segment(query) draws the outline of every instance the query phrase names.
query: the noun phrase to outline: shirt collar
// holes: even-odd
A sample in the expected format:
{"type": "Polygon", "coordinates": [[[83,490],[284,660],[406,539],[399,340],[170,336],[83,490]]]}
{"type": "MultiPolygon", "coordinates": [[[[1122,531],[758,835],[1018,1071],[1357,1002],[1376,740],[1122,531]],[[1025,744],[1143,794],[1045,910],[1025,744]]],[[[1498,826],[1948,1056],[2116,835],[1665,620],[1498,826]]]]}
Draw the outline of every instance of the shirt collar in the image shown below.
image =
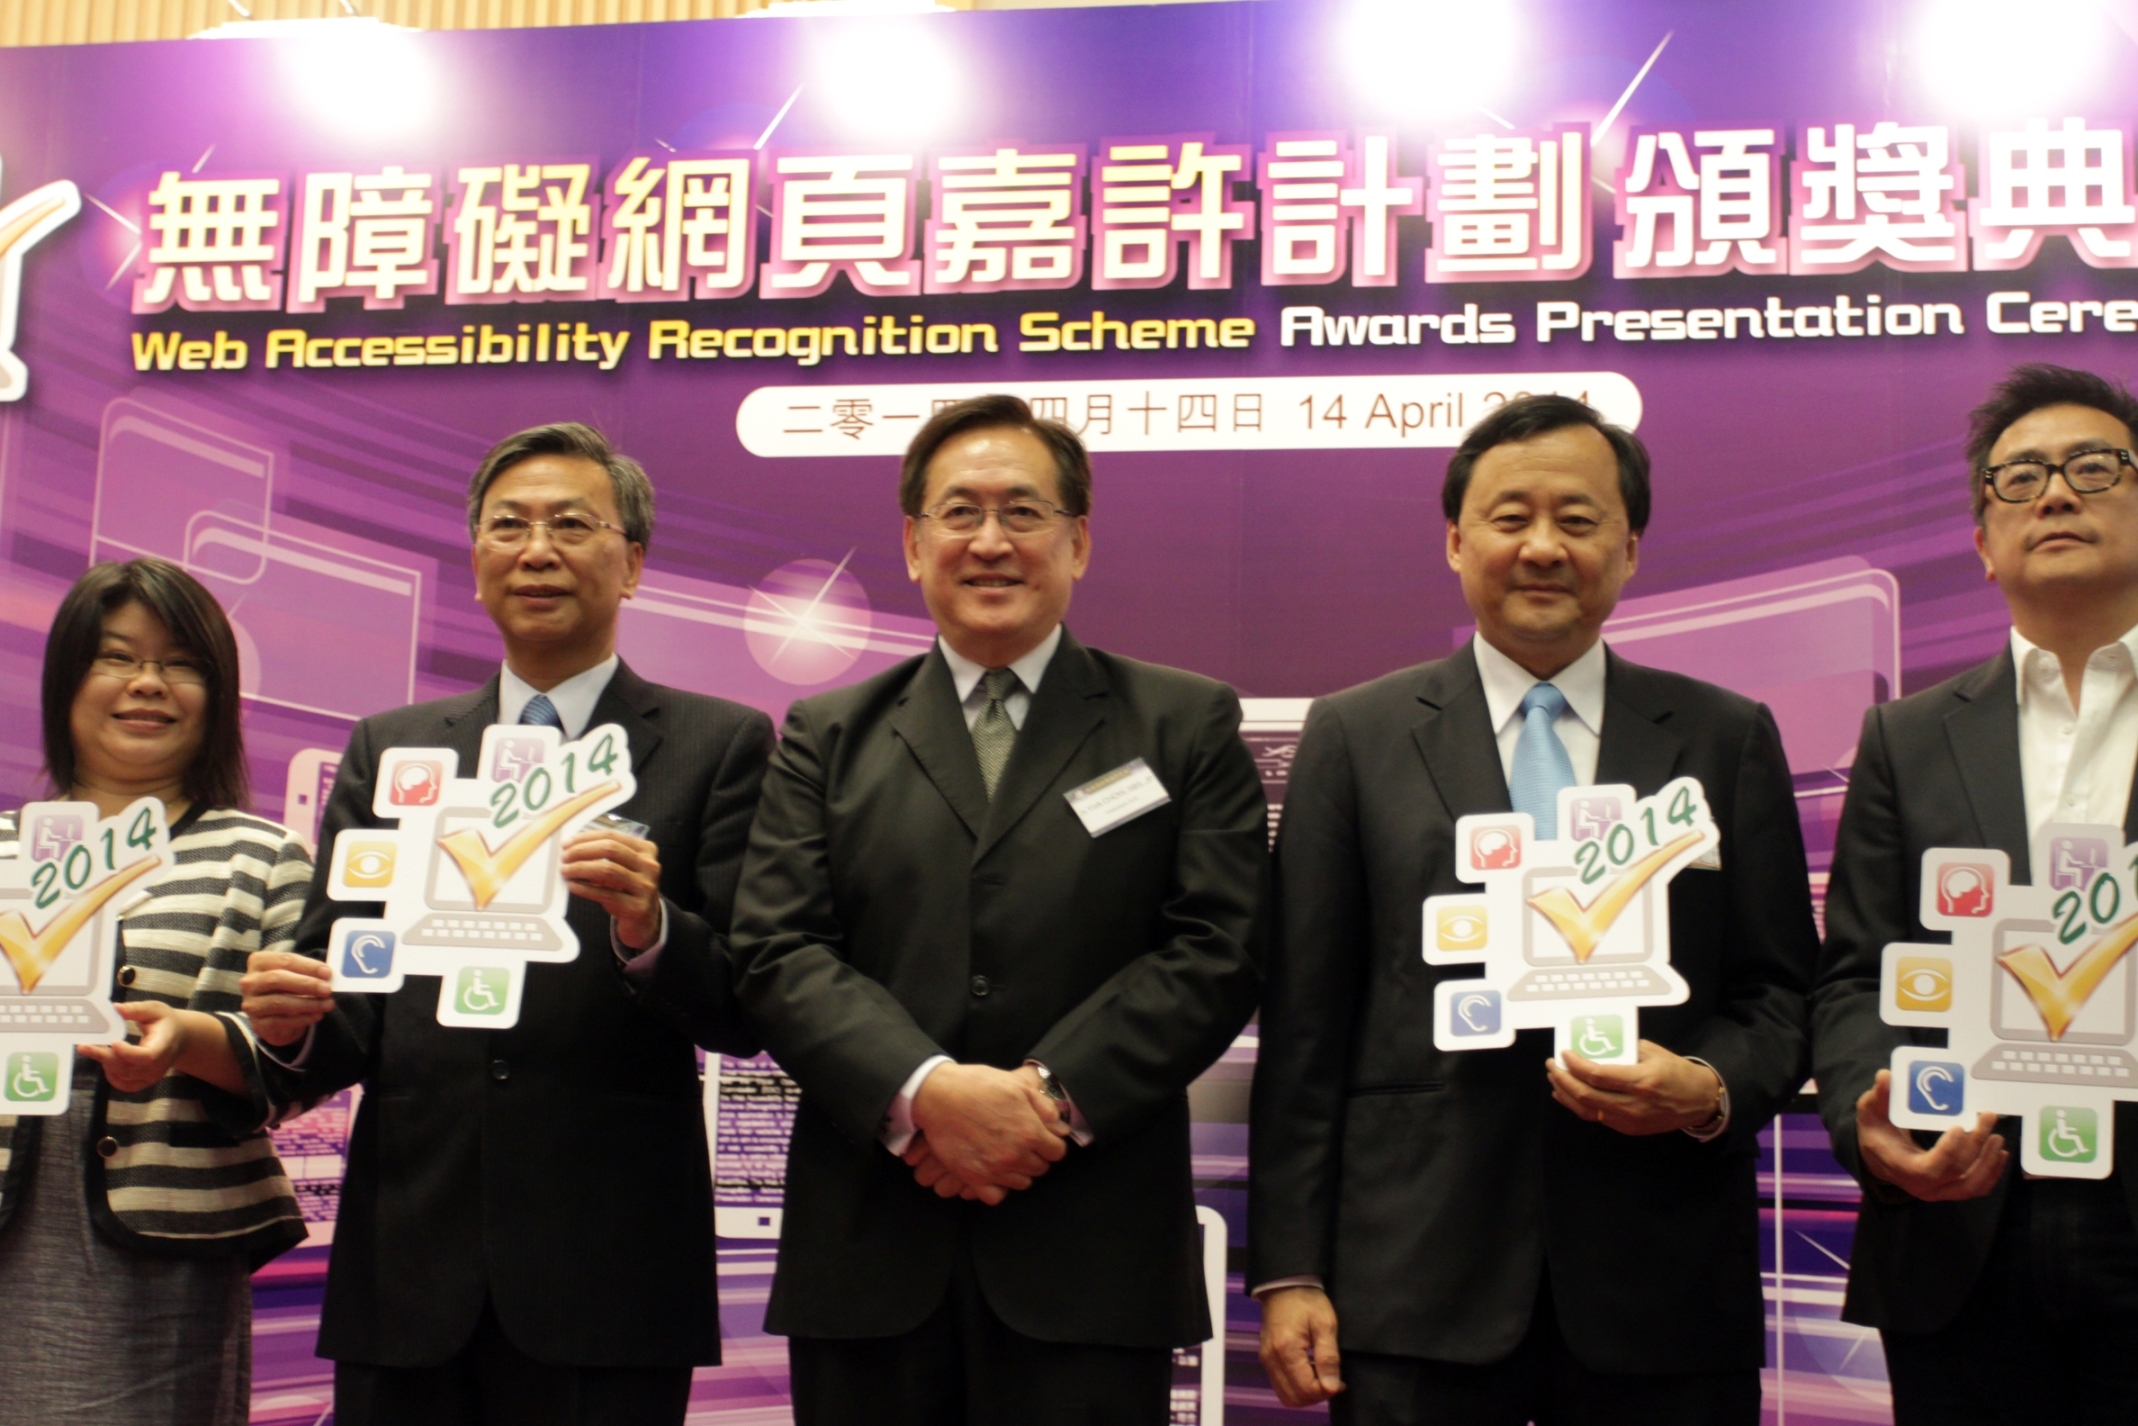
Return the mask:
{"type": "MultiPolygon", "coordinates": [[[[1480,636],[1473,637],[1473,647],[1495,734],[1519,714],[1521,701],[1540,680],[1480,636]]],[[[1604,703],[1607,662],[1604,642],[1600,640],[1549,680],[1566,698],[1569,708],[1590,731],[1600,737],[1604,703]]]]}
{"type": "MultiPolygon", "coordinates": [[[[1008,666],[1015,673],[1027,694],[1036,695],[1042,677],[1061,641],[1064,626],[1058,624],[1038,646],[1008,666]]],[[[939,635],[937,645],[950,671],[960,704],[970,699],[988,669],[958,653],[939,635]]]]}
{"type": "MultiPolygon", "coordinates": [[[[620,664],[620,657],[613,653],[605,661],[562,681],[545,693],[561,717],[565,741],[569,741],[583,734],[591,720],[595,707],[620,664]]],[[[501,670],[499,722],[517,725],[527,704],[540,691],[520,678],[507,664],[501,670]]]]}
{"type": "MultiPolygon", "coordinates": [[[[2060,660],[2051,652],[2032,643],[2015,626],[2010,633],[2011,652],[2015,666],[2016,698],[2022,707],[2026,707],[2029,686],[2060,687],[2062,675],[2060,660]]],[[[2113,643],[2096,650],[2089,660],[2089,665],[2105,651],[2121,647],[2126,668],[2138,670],[2138,626],[2134,626],[2113,643]]]]}

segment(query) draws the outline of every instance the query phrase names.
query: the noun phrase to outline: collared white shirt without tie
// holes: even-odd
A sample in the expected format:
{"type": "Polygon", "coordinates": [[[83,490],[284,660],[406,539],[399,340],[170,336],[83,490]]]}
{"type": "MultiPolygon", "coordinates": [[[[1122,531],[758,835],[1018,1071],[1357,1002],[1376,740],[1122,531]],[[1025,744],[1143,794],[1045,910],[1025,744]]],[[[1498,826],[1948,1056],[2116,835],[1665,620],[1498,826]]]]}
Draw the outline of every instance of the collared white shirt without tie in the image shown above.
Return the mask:
{"type": "Polygon", "coordinates": [[[2022,781],[2030,841],[2049,823],[2082,823],[2123,827],[2130,800],[2134,769],[2138,769],[2138,627],[2094,651],[2087,660],[2076,709],[2072,704],[2058,657],[2028,641],[2015,627],[2009,639],[2016,672],[2022,781]]]}

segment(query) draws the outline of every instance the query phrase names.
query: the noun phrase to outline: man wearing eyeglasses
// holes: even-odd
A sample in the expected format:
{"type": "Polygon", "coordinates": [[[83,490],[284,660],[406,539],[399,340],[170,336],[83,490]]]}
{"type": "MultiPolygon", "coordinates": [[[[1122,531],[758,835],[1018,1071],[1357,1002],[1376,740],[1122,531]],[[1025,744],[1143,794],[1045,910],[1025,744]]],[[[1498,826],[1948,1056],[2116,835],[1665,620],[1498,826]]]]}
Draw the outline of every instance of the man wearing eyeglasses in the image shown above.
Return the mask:
{"type": "Polygon", "coordinates": [[[803,1090],[789,1155],[782,1240],[766,1325],[788,1338],[797,1426],[1106,1426],[1155,1426],[1169,1419],[1171,1348],[1211,1336],[1189,1161],[1188,1084],[1225,1050],[1252,1010],[1259,981],[1248,943],[1266,873],[1266,807],[1232,690],[1206,678],[1085,648],[1062,625],[1090,557],[1090,469],[1081,442],[1013,397],[988,395],[939,411],[909,446],[900,485],[906,565],[940,631],[935,650],[855,686],[792,707],[750,838],[734,927],[740,995],[775,1055],[803,1090]]]}
{"type": "Polygon", "coordinates": [[[772,741],[769,719],[736,703],[648,683],[616,655],[619,610],[638,585],[653,522],[653,490],[642,469],[587,426],[564,424],[525,430],[494,447],[472,479],[467,500],[476,593],[503,637],[504,665],[480,690],[364,719],[352,734],[324,817],[318,868],[294,953],[255,953],[243,982],[244,1008],[270,1051],[261,1091],[277,1104],[303,1103],[360,1081],[367,1088],[351,1138],[318,1347],[336,1363],[336,1419],[344,1426],[583,1426],[683,1421],[693,1366],[720,1361],[709,1166],[694,1045],[745,1055],[757,1048],[733,1002],[726,932],[746,834],[772,741]],[[463,768],[475,767],[485,728],[497,723],[552,725],[568,740],[609,722],[624,729],[638,786],[618,825],[579,834],[563,852],[578,959],[529,967],[517,1026],[489,1032],[439,1026],[435,977],[414,977],[393,995],[332,997],[323,956],[336,917],[379,915],[377,908],[327,899],[325,880],[339,834],[382,824],[371,812],[380,756],[393,747],[453,747],[463,768]]]}
{"type": "MultiPolygon", "coordinates": [[[[1928,690],[1870,709],[1864,722],[1838,837],[1827,904],[1827,936],[1813,1007],[1815,1077],[1835,1153],[1864,1186],[1843,1318],[1880,1328],[1899,1426],[1960,1426],[2052,1418],[2064,1423],[2138,1421],[2138,1176],[2121,1167],[2107,1180],[2029,1179],[2009,1167],[2026,1124],[1985,1114],[1929,1143],[1891,1123],[1890,1051],[1929,1034],[1886,1026],[1878,1013],[1882,949],[1891,942],[1935,940],[1918,921],[1922,853],[1941,846],[2004,850],[2015,882],[2041,881],[2048,869],[2030,864],[2030,845],[2049,823],[2117,824],[2138,841],[2133,768],[2138,765],[2138,473],[2133,467],[2138,399],[2092,373],[2038,364],[2015,369],[1973,414],[1967,446],[1978,556],[2012,614],[2008,646],[1983,665],[1928,690]]],[[[2117,1138],[2138,1145],[2138,1105],[2117,1106],[2117,1138]]]]}

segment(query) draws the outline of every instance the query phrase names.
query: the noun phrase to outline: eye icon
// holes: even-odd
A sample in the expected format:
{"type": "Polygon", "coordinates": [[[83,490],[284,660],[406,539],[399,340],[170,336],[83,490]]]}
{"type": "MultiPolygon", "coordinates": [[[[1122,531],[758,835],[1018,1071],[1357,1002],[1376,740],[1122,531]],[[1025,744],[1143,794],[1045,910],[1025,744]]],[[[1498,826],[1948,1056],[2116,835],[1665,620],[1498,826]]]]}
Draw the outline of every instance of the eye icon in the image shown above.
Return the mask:
{"type": "Polygon", "coordinates": [[[344,883],[352,887],[378,888],[389,885],[393,877],[396,847],[391,843],[365,842],[352,845],[345,864],[344,883]]]}
{"type": "Polygon", "coordinates": [[[1895,967],[1895,1004],[1900,1010],[1931,1012],[1948,1011],[1952,1005],[1952,964],[1948,959],[1937,957],[1901,957],[1895,967]]]}
{"type": "Polygon", "coordinates": [[[1484,949],[1487,938],[1487,922],[1483,907],[1458,906],[1441,908],[1435,917],[1435,937],[1437,948],[1443,951],[1455,951],[1484,949]]]}

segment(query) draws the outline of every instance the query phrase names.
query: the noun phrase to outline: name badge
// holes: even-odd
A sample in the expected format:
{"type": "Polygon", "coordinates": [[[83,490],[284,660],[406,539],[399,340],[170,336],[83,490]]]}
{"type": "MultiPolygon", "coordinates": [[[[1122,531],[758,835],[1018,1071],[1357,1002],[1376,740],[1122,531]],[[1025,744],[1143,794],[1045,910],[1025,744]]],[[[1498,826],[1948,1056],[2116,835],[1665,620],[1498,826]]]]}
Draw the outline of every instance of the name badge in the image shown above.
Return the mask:
{"type": "Polygon", "coordinates": [[[1149,811],[1170,802],[1170,795],[1143,759],[1139,757],[1063,795],[1093,837],[1100,836],[1149,811]]]}

